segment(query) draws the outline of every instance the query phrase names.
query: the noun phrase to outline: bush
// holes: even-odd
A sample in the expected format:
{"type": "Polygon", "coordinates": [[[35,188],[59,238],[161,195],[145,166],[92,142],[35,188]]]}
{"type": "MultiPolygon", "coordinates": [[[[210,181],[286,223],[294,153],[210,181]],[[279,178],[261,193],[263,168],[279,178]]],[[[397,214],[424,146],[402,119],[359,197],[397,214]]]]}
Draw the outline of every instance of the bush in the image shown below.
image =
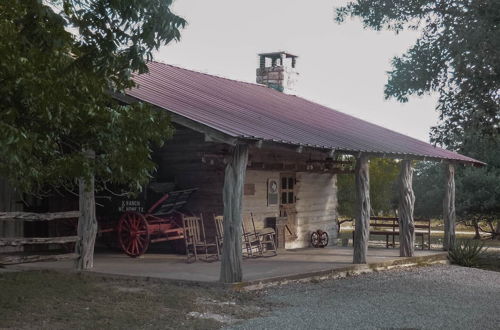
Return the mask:
{"type": "Polygon", "coordinates": [[[449,251],[448,258],[451,263],[467,267],[475,267],[479,266],[481,257],[485,252],[484,243],[479,240],[462,240],[456,242],[453,248],[449,251]]]}

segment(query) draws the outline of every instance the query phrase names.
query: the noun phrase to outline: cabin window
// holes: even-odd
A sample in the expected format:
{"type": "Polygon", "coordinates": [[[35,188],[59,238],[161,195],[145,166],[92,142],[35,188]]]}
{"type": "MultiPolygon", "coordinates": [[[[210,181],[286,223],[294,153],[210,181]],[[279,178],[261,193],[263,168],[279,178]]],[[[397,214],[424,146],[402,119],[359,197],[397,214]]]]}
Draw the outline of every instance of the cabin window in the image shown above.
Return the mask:
{"type": "Polygon", "coordinates": [[[295,202],[294,185],[295,187],[295,176],[293,175],[285,175],[281,177],[281,203],[282,205],[287,204],[294,204],[295,202]]]}

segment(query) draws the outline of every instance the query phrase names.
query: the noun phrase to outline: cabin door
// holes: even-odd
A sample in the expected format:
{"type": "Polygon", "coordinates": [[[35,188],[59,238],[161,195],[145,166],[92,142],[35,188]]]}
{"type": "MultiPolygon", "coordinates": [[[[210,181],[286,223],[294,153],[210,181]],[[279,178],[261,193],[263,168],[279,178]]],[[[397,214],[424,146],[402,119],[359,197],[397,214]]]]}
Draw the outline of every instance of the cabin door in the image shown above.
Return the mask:
{"type": "Polygon", "coordinates": [[[285,227],[285,236],[291,235],[293,238],[296,234],[296,210],[295,206],[296,198],[296,180],[295,173],[282,173],[280,176],[280,217],[287,217],[287,223],[288,231],[285,227]]]}

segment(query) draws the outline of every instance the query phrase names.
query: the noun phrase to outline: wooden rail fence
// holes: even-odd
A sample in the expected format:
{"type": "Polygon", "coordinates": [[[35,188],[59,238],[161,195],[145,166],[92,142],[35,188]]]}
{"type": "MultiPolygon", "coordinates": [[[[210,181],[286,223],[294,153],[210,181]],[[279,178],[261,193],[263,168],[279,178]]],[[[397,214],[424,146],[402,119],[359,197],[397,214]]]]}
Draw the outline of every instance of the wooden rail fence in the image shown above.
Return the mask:
{"type": "MultiPolygon", "coordinates": [[[[36,221],[51,221],[63,219],[79,218],[79,211],[71,211],[67,212],[47,213],[12,212],[0,212],[0,221],[27,221],[31,222],[36,221]]],[[[38,244],[58,244],[75,243],[79,240],[78,236],[60,236],[58,237],[14,237],[0,238],[0,247],[9,246],[37,245],[38,244]]],[[[0,266],[5,265],[43,261],[49,261],[73,259],[78,258],[78,254],[74,253],[54,254],[48,254],[32,255],[22,254],[10,255],[1,253],[0,256],[0,266]]]]}

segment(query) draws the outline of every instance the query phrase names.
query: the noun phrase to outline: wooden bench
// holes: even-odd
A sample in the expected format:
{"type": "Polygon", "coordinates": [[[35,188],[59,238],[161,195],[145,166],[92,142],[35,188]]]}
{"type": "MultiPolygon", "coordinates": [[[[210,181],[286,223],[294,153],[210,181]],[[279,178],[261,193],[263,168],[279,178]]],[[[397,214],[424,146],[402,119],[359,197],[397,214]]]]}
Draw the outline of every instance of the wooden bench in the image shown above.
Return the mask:
{"type": "MultiPolygon", "coordinates": [[[[370,217],[370,221],[369,234],[372,235],[386,236],[386,248],[393,247],[394,249],[396,245],[395,240],[395,236],[399,237],[399,225],[398,218],[392,217],[370,217]],[[392,242],[390,242],[389,237],[392,237],[392,242]]],[[[425,240],[427,237],[427,247],[430,251],[431,229],[430,219],[414,219],[415,231],[415,236],[421,240],[421,248],[423,251],[425,244],[425,240]]],[[[354,230],[353,232],[353,240],[354,238],[354,230]]]]}

